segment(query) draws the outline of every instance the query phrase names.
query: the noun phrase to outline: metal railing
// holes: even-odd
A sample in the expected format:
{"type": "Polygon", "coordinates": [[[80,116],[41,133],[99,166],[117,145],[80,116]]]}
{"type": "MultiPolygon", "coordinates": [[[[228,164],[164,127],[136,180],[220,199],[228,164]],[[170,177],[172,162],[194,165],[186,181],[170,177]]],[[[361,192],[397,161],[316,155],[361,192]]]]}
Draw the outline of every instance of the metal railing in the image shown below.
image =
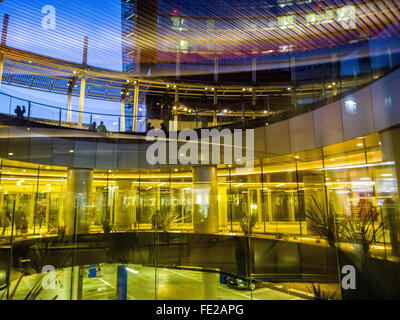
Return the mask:
{"type": "Polygon", "coordinates": [[[332,91],[316,95],[307,103],[300,104],[298,99],[295,105],[281,106],[271,106],[272,112],[268,109],[264,111],[260,110],[257,112],[250,107],[239,101],[229,106],[220,106],[219,111],[202,109],[194,110],[186,107],[174,116],[174,111],[171,106],[166,116],[162,114],[155,114],[141,115],[134,117],[130,115],[112,114],[72,110],[65,108],[29,100],[14,96],[0,91],[0,113],[29,120],[41,124],[68,128],[98,131],[98,127],[101,121],[108,132],[132,132],[134,122],[136,122],[136,132],[145,132],[148,124],[160,129],[163,122],[169,132],[184,129],[195,129],[215,127],[221,128],[226,127],[256,127],[284,120],[316,109],[352,93],[366,86],[398,68],[394,68],[380,73],[378,77],[369,77],[345,87],[337,88],[335,95],[332,91]],[[19,105],[24,113],[18,117],[16,109],[19,105]],[[92,126],[96,123],[96,129],[92,126]]]}

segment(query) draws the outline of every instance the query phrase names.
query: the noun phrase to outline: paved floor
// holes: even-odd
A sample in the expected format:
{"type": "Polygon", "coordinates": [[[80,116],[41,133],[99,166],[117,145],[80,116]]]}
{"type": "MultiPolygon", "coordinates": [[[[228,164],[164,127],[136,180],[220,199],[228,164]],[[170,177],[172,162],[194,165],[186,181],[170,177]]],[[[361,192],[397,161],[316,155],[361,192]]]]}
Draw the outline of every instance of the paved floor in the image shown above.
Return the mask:
{"type": "MultiPolygon", "coordinates": [[[[157,268],[159,269],[134,265],[127,265],[128,275],[128,290],[127,292],[129,300],[152,300],[157,299],[164,300],[168,299],[175,300],[201,300],[206,299],[229,300],[247,300],[251,299],[264,300],[299,300],[299,297],[268,288],[259,288],[254,291],[240,290],[236,290],[229,287],[218,282],[218,275],[211,276],[200,271],[194,271],[173,269],[157,268]]],[[[117,265],[101,265],[101,272],[97,274],[97,278],[88,278],[88,267],[85,267],[83,274],[82,300],[116,300],[116,287],[117,265]]],[[[52,299],[56,296],[58,300],[69,299],[69,290],[71,279],[71,273],[70,268],[57,272],[55,289],[48,288],[40,293],[39,299],[45,300],[52,299]]],[[[23,278],[13,299],[23,299],[38,279],[41,284],[43,280],[36,275],[32,275],[23,278]]]]}

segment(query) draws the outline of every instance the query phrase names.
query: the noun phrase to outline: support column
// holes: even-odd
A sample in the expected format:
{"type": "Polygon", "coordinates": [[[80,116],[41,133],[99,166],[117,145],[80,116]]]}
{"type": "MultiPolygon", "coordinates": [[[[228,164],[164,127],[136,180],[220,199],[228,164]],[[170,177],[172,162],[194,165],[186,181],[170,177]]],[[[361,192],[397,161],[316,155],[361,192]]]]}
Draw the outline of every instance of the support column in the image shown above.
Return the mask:
{"type": "Polygon", "coordinates": [[[127,284],[128,276],[126,268],[126,265],[118,265],[117,274],[117,300],[127,300],[127,284]]]}
{"type": "Polygon", "coordinates": [[[80,94],[79,107],[79,114],[78,123],[79,127],[82,127],[82,123],[84,107],[85,90],[86,82],[86,74],[84,71],[81,76],[80,94]]]}
{"type": "MultiPolygon", "coordinates": [[[[68,88],[68,106],[67,121],[70,122],[71,122],[72,118],[72,95],[73,89],[77,81],[78,77],[79,76],[74,76],[74,77],[70,82],[68,88]]],[[[76,73],[76,71],[73,72],[76,73]]]]}
{"type": "Polygon", "coordinates": [[[115,226],[121,230],[131,230],[133,226],[134,222],[134,206],[133,199],[131,194],[132,188],[132,180],[117,180],[118,190],[115,192],[118,192],[115,203],[115,208],[116,206],[114,221],[115,226]]]}
{"type": "Polygon", "coordinates": [[[397,193],[391,195],[391,198],[385,200],[382,206],[383,214],[388,220],[389,226],[390,240],[392,248],[392,254],[396,256],[400,256],[400,211],[399,213],[400,203],[399,189],[400,183],[400,147],[399,143],[400,135],[400,128],[396,128],[387,130],[380,133],[383,162],[392,161],[394,162],[393,169],[397,184],[397,193]]]}
{"type": "Polygon", "coordinates": [[[393,63],[392,54],[392,50],[389,44],[387,51],[388,52],[389,66],[391,71],[393,68],[393,63]]]}
{"type": "Polygon", "coordinates": [[[219,79],[219,62],[218,57],[215,57],[214,60],[214,82],[217,83],[219,79]]]}
{"type": "Polygon", "coordinates": [[[297,107],[296,88],[296,83],[295,66],[296,68],[295,60],[295,56],[291,56],[290,61],[291,76],[292,88],[292,103],[294,107],[297,107]]]}
{"type": "Polygon", "coordinates": [[[216,273],[203,272],[202,276],[203,280],[202,285],[203,283],[203,300],[216,300],[217,298],[217,289],[219,281],[219,275],[220,274],[216,273]]]}
{"type": "Polygon", "coordinates": [[[173,113],[173,120],[171,125],[171,121],[170,124],[170,131],[178,131],[178,124],[179,116],[177,111],[175,110],[173,113]]]}
{"type": "Polygon", "coordinates": [[[173,121],[172,130],[174,131],[178,131],[178,122],[179,118],[177,108],[178,110],[179,98],[179,89],[177,85],[173,87],[175,87],[174,102],[174,108],[176,108],[173,112],[173,121]]]}
{"type": "Polygon", "coordinates": [[[89,232],[90,221],[89,218],[92,212],[92,193],[93,171],[90,169],[68,169],[68,175],[67,188],[65,212],[65,231],[66,235],[85,234],[89,232]]]}
{"type": "Polygon", "coordinates": [[[338,89],[338,78],[337,61],[337,55],[338,54],[334,53],[332,55],[332,79],[334,83],[333,88],[333,96],[337,96],[338,92],[337,87],[338,89]]]}
{"type": "Polygon", "coordinates": [[[82,266],[75,266],[71,267],[71,279],[70,296],[70,300],[82,300],[83,279],[83,271],[84,271],[82,266]]]}
{"type": "Polygon", "coordinates": [[[252,60],[252,81],[254,84],[257,80],[257,76],[256,78],[257,72],[257,68],[256,57],[253,57],[252,60]]]}
{"type": "Polygon", "coordinates": [[[125,97],[121,98],[121,125],[120,129],[122,133],[123,132],[125,131],[125,98],[123,98],[125,97]]]}
{"type": "Polygon", "coordinates": [[[218,126],[217,116],[217,112],[215,109],[213,112],[213,126],[218,126]]]}
{"type": "Polygon", "coordinates": [[[140,82],[136,81],[134,89],[134,99],[133,114],[133,118],[132,131],[136,133],[137,123],[138,106],[139,102],[139,83],[140,82]]]}
{"type": "Polygon", "coordinates": [[[176,79],[179,79],[180,77],[180,53],[177,53],[176,56],[176,79]]]}
{"type": "Polygon", "coordinates": [[[71,122],[72,118],[72,89],[69,89],[68,92],[68,106],[67,121],[70,122],[71,122]]]}
{"type": "Polygon", "coordinates": [[[253,90],[252,93],[252,105],[253,107],[256,106],[257,100],[256,94],[256,90],[253,90]]]}
{"type": "Polygon", "coordinates": [[[217,107],[218,103],[218,93],[217,89],[214,89],[214,94],[213,101],[214,107],[217,107]]]}
{"type": "Polygon", "coordinates": [[[175,91],[174,100],[176,106],[179,102],[179,90],[178,86],[175,86],[175,91]]]}
{"type": "Polygon", "coordinates": [[[217,110],[216,110],[218,107],[218,92],[216,88],[215,87],[214,92],[213,103],[215,110],[213,110],[213,126],[217,126],[218,125],[217,110]]]}
{"type": "Polygon", "coordinates": [[[218,204],[217,172],[217,168],[214,166],[198,166],[193,168],[193,204],[194,208],[193,221],[194,232],[199,233],[215,233],[219,231],[218,204]]]}

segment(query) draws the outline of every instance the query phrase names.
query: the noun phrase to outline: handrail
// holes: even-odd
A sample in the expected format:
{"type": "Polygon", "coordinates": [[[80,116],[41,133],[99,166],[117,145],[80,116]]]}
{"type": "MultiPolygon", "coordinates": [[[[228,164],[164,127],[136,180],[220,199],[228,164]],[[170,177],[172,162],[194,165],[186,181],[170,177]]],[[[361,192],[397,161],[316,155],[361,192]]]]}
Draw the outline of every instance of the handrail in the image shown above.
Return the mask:
{"type": "MultiPolygon", "coordinates": [[[[26,119],[40,123],[46,123],[52,125],[57,121],[59,127],[68,127],[66,128],[76,127],[77,122],[64,120],[61,118],[67,118],[68,112],[72,115],[82,114],[91,120],[81,124],[80,130],[92,125],[93,121],[100,117],[105,117],[105,119],[101,119],[103,122],[110,121],[107,126],[111,132],[121,132],[121,121],[123,118],[133,122],[134,120],[139,121],[143,119],[144,123],[158,121],[162,121],[162,119],[149,119],[145,116],[136,116],[96,112],[80,111],[52,105],[23,98],[18,97],[2,91],[0,91],[0,96],[4,96],[10,98],[10,106],[8,112],[3,112],[1,105],[0,108],[0,113],[12,115],[15,106],[11,107],[13,99],[20,101],[25,101],[28,105],[28,112],[26,119]],[[35,111],[32,106],[43,107],[58,112],[58,118],[50,117],[39,117],[31,114],[35,111]]],[[[384,73],[379,77],[366,82],[341,92],[333,96],[323,98],[316,101],[314,103],[302,105],[296,108],[287,109],[264,116],[258,116],[254,119],[245,119],[255,115],[244,109],[241,121],[225,121],[233,117],[231,113],[224,114],[218,113],[217,116],[220,120],[218,125],[206,125],[201,128],[214,128],[241,128],[245,127],[250,128],[254,128],[258,126],[262,126],[284,120],[314,110],[327,104],[332,103],[365,87],[370,85],[385,76],[399,69],[400,67],[396,67],[384,73]]],[[[191,123],[196,122],[196,125],[192,125],[192,129],[200,129],[197,124],[199,119],[196,113],[184,114],[185,117],[194,117],[195,121],[190,121],[191,123]]],[[[200,115],[200,121],[202,117],[210,118],[213,115],[200,115]]],[[[140,132],[146,131],[146,125],[144,124],[140,132]]],[[[230,108],[227,105],[221,108],[230,108]]],[[[178,122],[184,122],[183,119],[178,122]]]]}

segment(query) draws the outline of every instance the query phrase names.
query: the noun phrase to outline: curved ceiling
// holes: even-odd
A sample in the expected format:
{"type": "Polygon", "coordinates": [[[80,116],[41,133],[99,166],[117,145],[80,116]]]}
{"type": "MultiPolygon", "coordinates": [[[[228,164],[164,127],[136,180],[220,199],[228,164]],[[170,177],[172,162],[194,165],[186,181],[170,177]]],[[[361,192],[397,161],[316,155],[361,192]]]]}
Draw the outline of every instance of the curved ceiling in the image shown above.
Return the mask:
{"type": "Polygon", "coordinates": [[[267,1],[255,0],[195,0],[157,0],[141,1],[124,0],[120,1],[104,0],[100,4],[90,1],[70,0],[67,6],[62,0],[48,0],[45,5],[35,1],[5,0],[0,3],[0,16],[9,15],[9,23],[6,41],[8,46],[30,52],[81,64],[83,57],[84,38],[88,37],[87,65],[118,71],[135,71],[135,63],[154,63],[168,75],[174,75],[176,70],[169,65],[179,63],[200,73],[214,72],[213,65],[216,57],[220,60],[221,72],[234,71],[250,58],[271,59],[273,55],[320,50],[377,38],[399,37],[400,0],[365,1],[357,0],[271,0],[267,1]]]}

